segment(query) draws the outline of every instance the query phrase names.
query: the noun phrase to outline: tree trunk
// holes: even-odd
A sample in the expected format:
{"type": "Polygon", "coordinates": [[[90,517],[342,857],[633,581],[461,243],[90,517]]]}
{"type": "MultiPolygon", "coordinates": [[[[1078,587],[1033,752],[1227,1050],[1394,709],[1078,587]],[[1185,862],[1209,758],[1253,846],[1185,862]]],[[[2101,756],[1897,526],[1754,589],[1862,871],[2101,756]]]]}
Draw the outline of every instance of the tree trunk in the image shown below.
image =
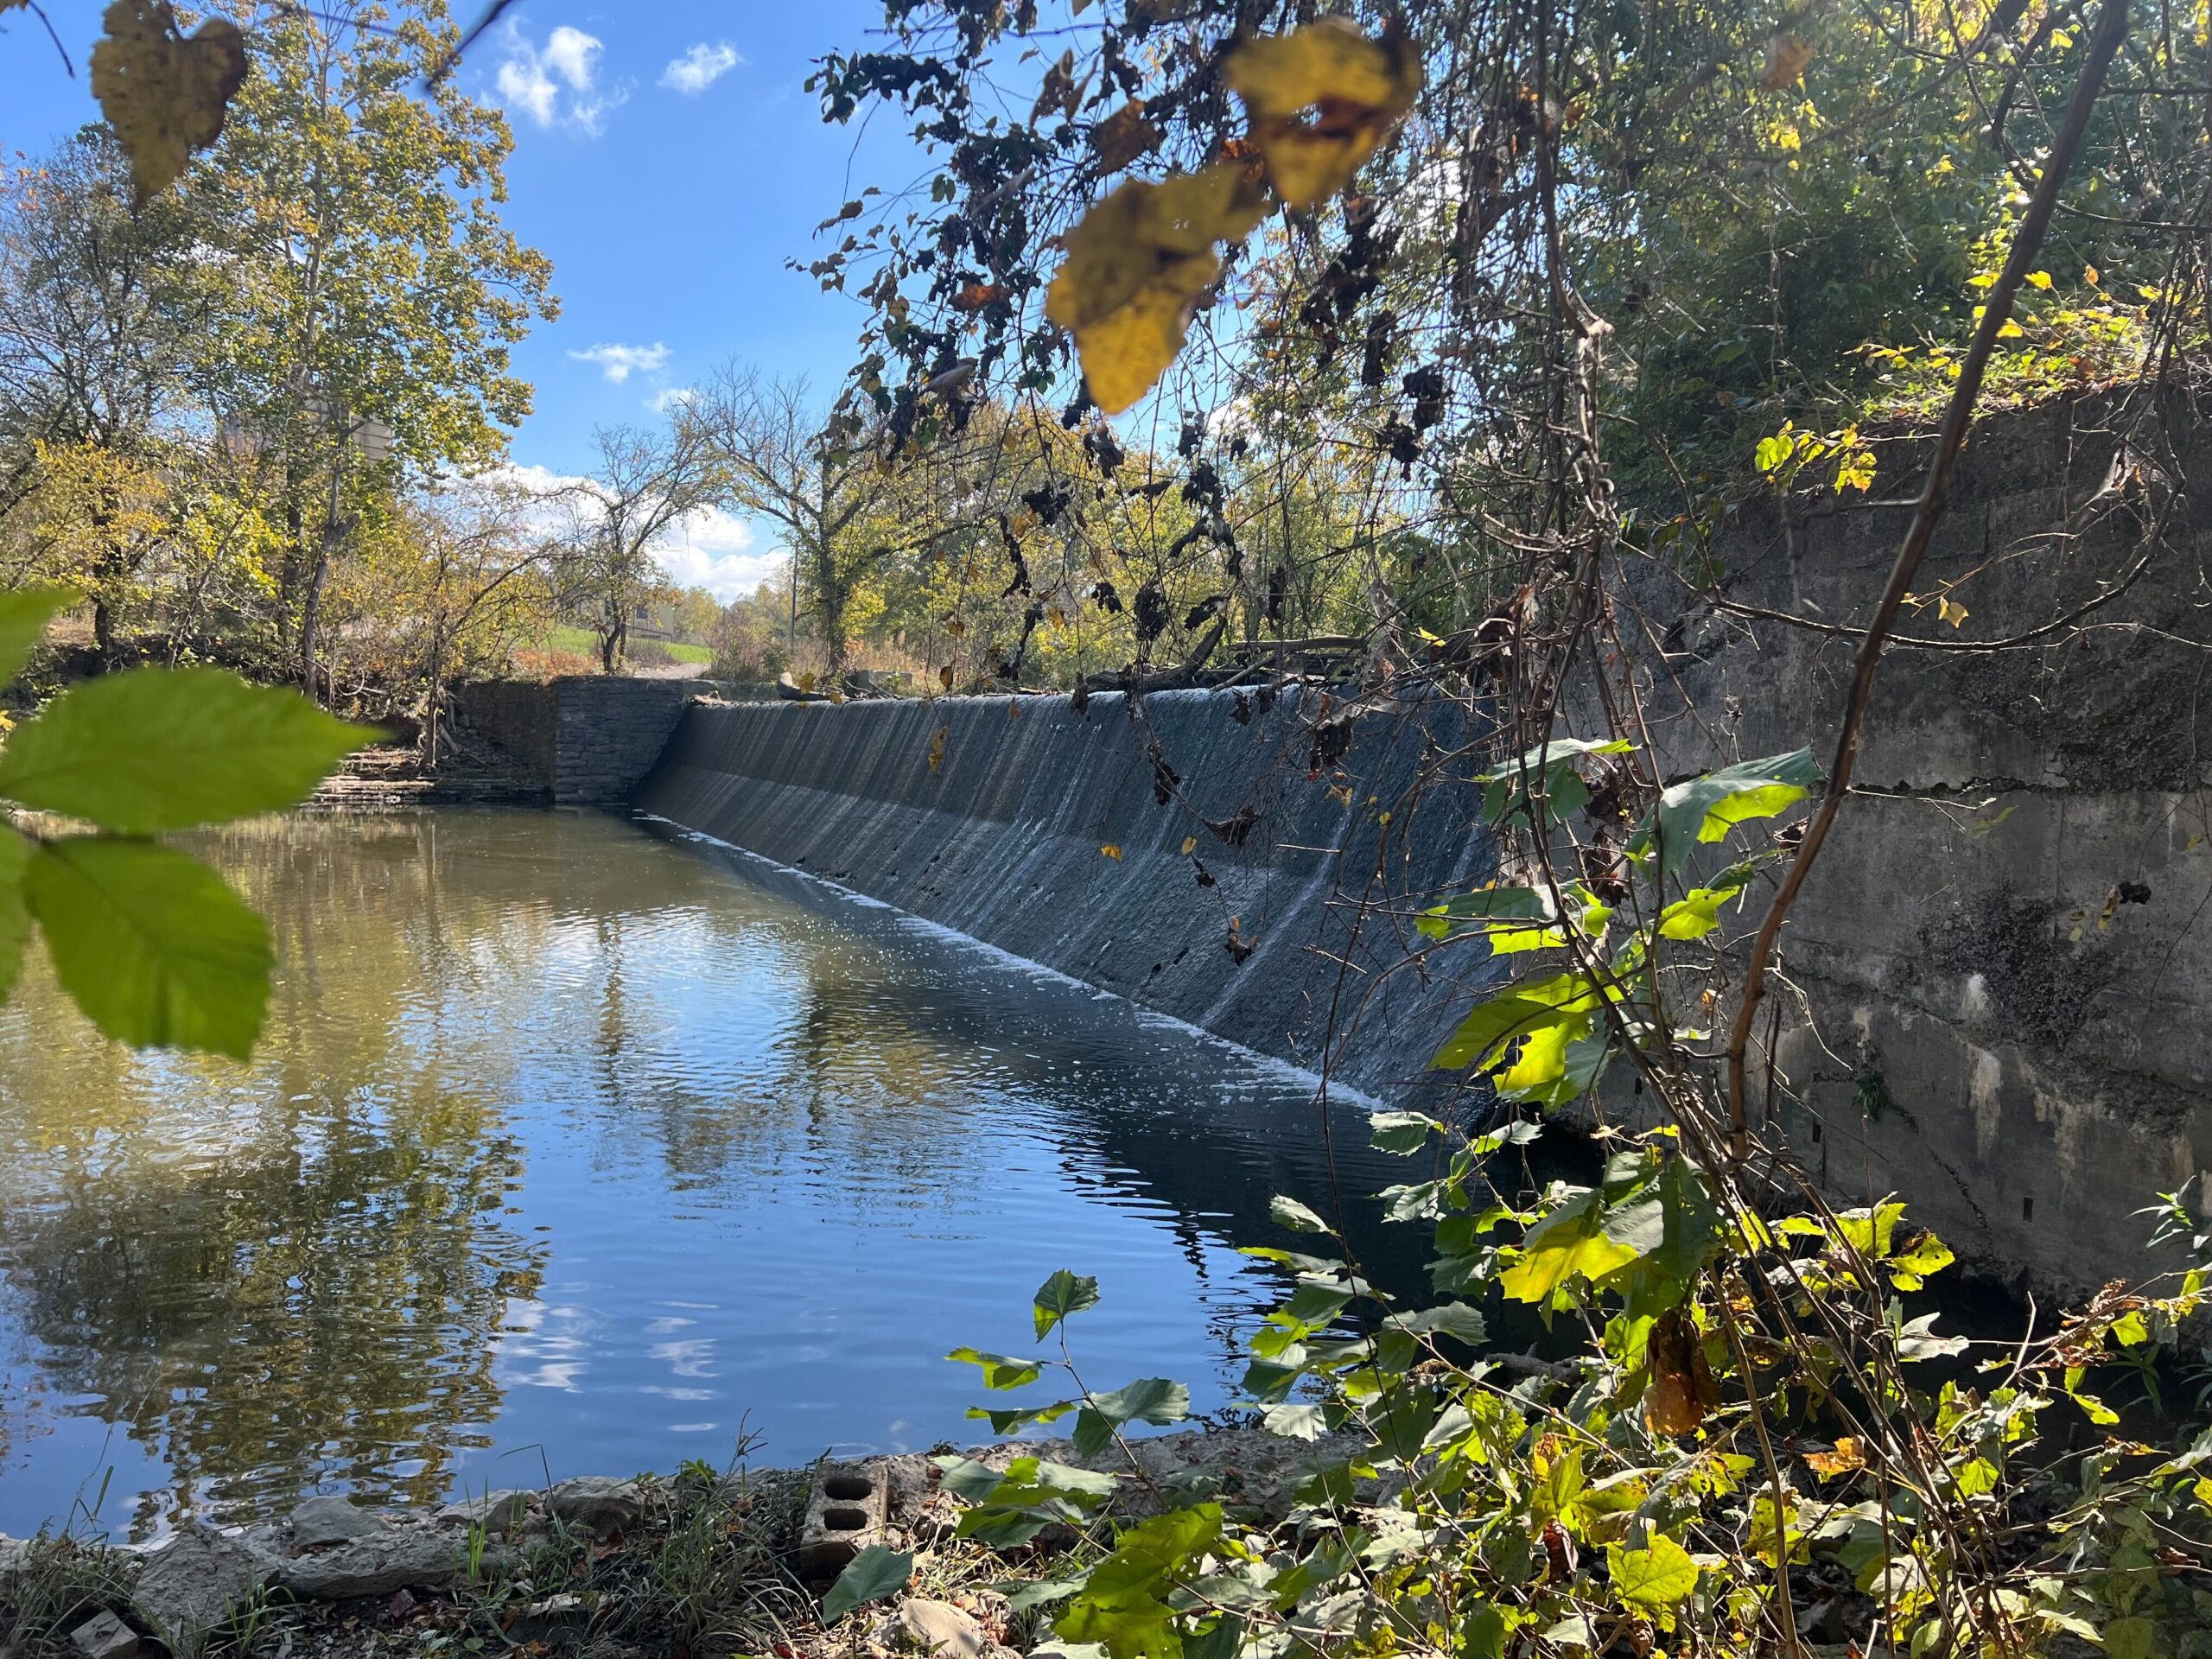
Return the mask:
{"type": "Polygon", "coordinates": [[[849,586],[840,581],[830,550],[826,546],[818,550],[815,556],[817,620],[827,658],[827,670],[833,675],[842,671],[847,657],[845,620],[850,600],[849,586]]]}
{"type": "Polygon", "coordinates": [[[330,556],[327,543],[319,551],[308,583],[302,607],[300,636],[301,685],[309,696],[318,696],[319,671],[318,658],[321,604],[329,573],[330,556]]]}
{"type": "Polygon", "coordinates": [[[421,752],[424,768],[435,772],[439,761],[442,735],[442,671],[444,652],[444,636],[434,622],[434,639],[428,670],[429,688],[421,752]]]}

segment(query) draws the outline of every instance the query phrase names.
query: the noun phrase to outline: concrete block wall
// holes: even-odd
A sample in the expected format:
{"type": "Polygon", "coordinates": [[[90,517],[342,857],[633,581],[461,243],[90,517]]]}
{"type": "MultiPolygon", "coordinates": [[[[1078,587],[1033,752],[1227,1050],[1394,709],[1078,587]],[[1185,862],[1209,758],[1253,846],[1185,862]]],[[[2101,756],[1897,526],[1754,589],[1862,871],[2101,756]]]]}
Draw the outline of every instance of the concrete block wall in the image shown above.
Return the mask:
{"type": "Polygon", "coordinates": [[[709,690],[705,681],[573,676],[555,681],[556,707],[554,798],[556,804],[615,804],[626,802],[657,763],[688,705],[709,690]]]}

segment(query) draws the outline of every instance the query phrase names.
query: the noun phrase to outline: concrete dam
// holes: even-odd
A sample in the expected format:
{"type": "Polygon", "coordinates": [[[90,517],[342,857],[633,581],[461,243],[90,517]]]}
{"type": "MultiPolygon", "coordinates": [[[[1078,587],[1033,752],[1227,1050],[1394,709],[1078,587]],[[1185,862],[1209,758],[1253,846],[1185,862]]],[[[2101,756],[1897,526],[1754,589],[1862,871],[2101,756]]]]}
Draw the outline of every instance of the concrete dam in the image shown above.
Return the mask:
{"type": "MultiPolygon", "coordinates": [[[[1962,597],[1972,626],[1955,630],[1917,613],[1883,666],[1856,795],[1789,921],[1764,1113],[1839,1204],[1898,1194],[1978,1268],[2045,1290],[2075,1291],[2145,1269],[2143,1207],[2182,1189],[2200,1214],[2212,1151],[2212,604],[2202,575],[2212,543],[2212,448],[2180,416],[2149,447],[2086,402],[1992,418],[1977,428],[1921,583],[1962,597]]],[[[476,688],[463,711],[486,734],[541,758],[555,799],[634,805],[1392,1102],[1442,1107],[1465,1084],[1427,1064],[1462,1012],[1508,968],[1478,945],[1423,950],[1411,912],[1497,873],[1463,753],[1452,782],[1436,762],[1484,735],[1448,700],[1410,701],[1346,721],[1319,690],[1157,692],[1134,710],[1122,696],[722,706],[679,682],[567,680],[549,687],[476,688]]],[[[1646,703],[1660,775],[1670,780],[1808,742],[1826,756],[1857,622],[1877,594],[1911,501],[1778,496],[1749,507],[1715,549],[1726,577],[1716,602],[1656,568],[1632,576],[1617,601],[1643,619],[1646,703]]],[[[1884,480],[1918,475],[1913,440],[1884,446],[1884,480]]],[[[1634,1096],[1607,1101],[1614,1122],[1637,1117],[1634,1096]]]]}
{"type": "Polygon", "coordinates": [[[1097,988],[1366,1091],[1399,1098],[1447,1092],[1456,1080],[1424,1068],[1477,988],[1500,977],[1484,946],[1454,946],[1409,960],[1413,911],[1493,876],[1497,848],[1480,823],[1478,789],[1416,777],[1424,758],[1464,746],[1465,715],[1441,699],[1350,723],[1347,747],[1317,764],[1313,732],[1320,694],[1292,690],[1270,701],[1249,690],[1154,692],[1133,713],[1123,694],[1029,698],[692,706],[633,801],[640,810],[874,898],[1097,988]]]}

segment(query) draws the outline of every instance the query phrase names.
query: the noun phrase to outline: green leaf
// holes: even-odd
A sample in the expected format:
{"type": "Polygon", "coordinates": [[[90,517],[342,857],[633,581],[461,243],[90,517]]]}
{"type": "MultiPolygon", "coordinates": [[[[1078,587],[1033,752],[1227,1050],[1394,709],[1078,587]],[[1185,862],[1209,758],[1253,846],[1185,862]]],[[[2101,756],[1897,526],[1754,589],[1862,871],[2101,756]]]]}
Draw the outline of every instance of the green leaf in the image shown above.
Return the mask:
{"type": "Polygon", "coordinates": [[[1886,1263],[1894,1287],[1902,1291],[1915,1291],[1923,1288],[1926,1279],[1955,1262],[1955,1254],[1931,1231],[1924,1231],[1915,1239],[1910,1248],[1893,1255],[1886,1263]]]}
{"type": "Polygon", "coordinates": [[[1164,1427],[1181,1421],[1189,1415],[1190,1396],[1185,1384],[1165,1378],[1146,1378],[1134,1382],[1117,1390],[1090,1395],[1090,1404],[1117,1424],[1138,1420],[1164,1427]]]}
{"type": "Polygon", "coordinates": [[[1668,905],[1660,916],[1659,934],[1663,938],[1675,940],[1690,940],[1704,937],[1719,927],[1719,908],[1741,893],[1739,887],[1691,889],[1682,899],[1668,905]]]}
{"type": "Polygon", "coordinates": [[[1181,1644],[1166,1599],[1180,1580],[1196,1576],[1198,1564],[1220,1542],[1223,1511],[1219,1503],[1209,1503],[1148,1518],[1122,1532],[1114,1552],[1094,1567],[1084,1591],[1054,1624],[1055,1633],[1071,1641],[1099,1643],[1116,1659],[1180,1655],[1181,1644]]]}
{"type": "Polygon", "coordinates": [[[2158,1649],[2156,1625],[2150,1618],[2138,1616],[2113,1620],[2104,1629],[2104,1645],[2107,1659],[2152,1659],[2158,1649]]]}
{"type": "Polygon", "coordinates": [[[1141,1421],[1165,1427],[1182,1421],[1189,1415],[1190,1396],[1184,1384],[1160,1377],[1137,1380],[1117,1390],[1090,1395],[1084,1410],[1079,1414],[1072,1439],[1078,1455],[1093,1456],[1111,1443],[1115,1432],[1128,1422],[1141,1421]]]}
{"type": "Polygon", "coordinates": [[[870,1545],[861,1550],[840,1574],[821,1602],[821,1616],[824,1624],[832,1623],[861,1605],[886,1598],[903,1589],[911,1578],[913,1559],[912,1554],[893,1551],[881,1545],[870,1545]]]}
{"type": "Polygon", "coordinates": [[[1669,787],[1627,844],[1629,855],[1641,861],[1658,842],[1664,873],[1678,871],[1688,861],[1695,845],[1719,841],[1739,822],[1777,815],[1806,796],[1821,774],[1809,747],[1791,753],[1738,764],[1669,787]]]}
{"type": "Polygon", "coordinates": [[[1522,1247],[1522,1258],[1501,1276],[1501,1287],[1510,1299],[1532,1303],[1541,1303],[1577,1276],[1595,1280],[1637,1258],[1639,1251],[1606,1236],[1600,1211],[1600,1193],[1587,1189],[1552,1212],[1530,1230],[1522,1247]]]}
{"type": "Polygon", "coordinates": [[[1722,1233],[1722,1218],[1700,1173],[1688,1158],[1678,1154],[1668,1160],[1656,1182],[1664,1216],[1663,1237],[1658,1249],[1652,1253],[1651,1264],[1669,1281],[1684,1287],[1691,1284],[1708,1260],[1722,1233]]]}
{"type": "Polygon", "coordinates": [[[32,652],[53,616],[75,601],[78,596],[63,588],[33,587],[0,594],[0,684],[10,683],[20,676],[32,652]]]}
{"type": "Polygon", "coordinates": [[[1407,1155],[1421,1149],[1430,1133],[1439,1128],[1433,1119],[1420,1112],[1380,1112],[1370,1116],[1371,1143],[1378,1151],[1407,1155]]]}
{"type": "Polygon", "coordinates": [[[1606,1546],[1612,1592],[1620,1601],[1647,1614],[1668,1611],[1694,1593],[1699,1576],[1699,1566],[1678,1542],[1661,1533],[1654,1532],[1648,1548],[1632,1550],[1617,1543],[1606,1546]]]}
{"type": "Polygon", "coordinates": [[[1041,1373],[1040,1363],[962,1347],[946,1355],[948,1361],[976,1364],[982,1370],[983,1385],[991,1390],[1009,1390],[1023,1387],[1037,1379],[1041,1373]]]}
{"type": "Polygon", "coordinates": [[[248,1058],[263,1022],[272,955],[266,925],[215,873],[183,853],[141,841],[97,836],[48,842],[28,861],[22,891],[45,935],[59,981],[103,1033],[135,1046],[171,1046],[207,1051],[240,1059],[248,1058]]]}
{"type": "Polygon", "coordinates": [[[1051,1424],[1077,1408],[1080,1402],[1066,1399],[1042,1407],[1029,1408],[993,1409],[978,1407],[969,1408],[965,1414],[969,1420],[988,1421],[995,1434],[1004,1435],[1030,1426],[1051,1424]]]}
{"type": "Polygon", "coordinates": [[[1461,1624],[1461,1648],[1467,1659],[1502,1659],[1508,1628],[1504,1616],[1495,1604],[1478,1600],[1469,1606],[1461,1624]]]}
{"type": "Polygon", "coordinates": [[[1535,887],[1491,887],[1456,895],[1421,912],[1415,918],[1416,929],[1426,937],[1443,941],[1471,932],[1488,932],[1497,923],[1550,925],[1557,921],[1556,910],[1548,892],[1535,887]]]}
{"type": "Polygon", "coordinates": [[[33,924],[23,890],[23,879],[34,852],[33,844],[5,824],[0,823],[0,1002],[5,1001],[19,973],[22,954],[33,924]]]}
{"type": "Polygon", "coordinates": [[[1281,1437],[1312,1441],[1319,1439],[1326,1426],[1322,1406],[1302,1402],[1281,1403],[1271,1407],[1262,1414],[1262,1424],[1268,1432],[1281,1437]]]}
{"type": "Polygon", "coordinates": [[[1404,1329],[1418,1336],[1446,1335],[1471,1346],[1478,1346],[1486,1340],[1487,1332],[1484,1317],[1474,1308],[1456,1301],[1404,1316],[1399,1322],[1404,1329]]]}
{"type": "Polygon", "coordinates": [[[1040,1580],[1001,1587],[1011,1611],[1023,1612],[1050,1603],[1065,1599],[1080,1591],[1086,1581],[1084,1578],[1040,1580]]]}
{"type": "Polygon", "coordinates": [[[341,758],[375,734],[337,720],[295,691],[253,685],[220,669],[142,670],[100,677],[73,686],[15,733],[0,755],[0,795],[27,806],[89,820],[119,834],[147,835],[288,809],[304,798],[341,758]]]}
{"type": "Polygon", "coordinates": [[[1572,973],[1523,982],[1474,1007],[1431,1062],[1431,1069],[1455,1069],[1478,1063],[1491,1068],[1501,1063],[1510,1045],[1523,1038],[1535,1042],[1537,1052],[1526,1058],[1532,1076],[1564,1065],[1565,1044],[1587,1033],[1587,1014],[1599,1006],[1601,995],[1585,976],[1572,973]]]}
{"type": "Polygon", "coordinates": [[[1299,1201],[1283,1195],[1276,1195],[1270,1199],[1269,1216],[1276,1224],[1290,1230],[1303,1233],[1326,1234],[1332,1230],[1318,1213],[1299,1201]]]}
{"type": "Polygon", "coordinates": [[[1270,1321],[1306,1328],[1323,1325],[1334,1319],[1355,1294],[1351,1281],[1334,1278],[1301,1275],[1290,1299],[1270,1314],[1270,1321]]]}
{"type": "Polygon", "coordinates": [[[1076,1275],[1065,1269],[1056,1271],[1036,1292],[1033,1305],[1036,1335],[1040,1341],[1065,1319],[1097,1305],[1100,1300],[1096,1278],[1076,1275]]]}

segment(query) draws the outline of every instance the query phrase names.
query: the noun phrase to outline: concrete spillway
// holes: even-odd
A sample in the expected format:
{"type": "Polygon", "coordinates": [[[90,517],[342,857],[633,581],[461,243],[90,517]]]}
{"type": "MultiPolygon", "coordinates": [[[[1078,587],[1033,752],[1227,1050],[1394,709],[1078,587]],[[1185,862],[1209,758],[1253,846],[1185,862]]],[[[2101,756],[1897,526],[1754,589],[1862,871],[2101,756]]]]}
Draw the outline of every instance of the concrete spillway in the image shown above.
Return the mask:
{"type": "Polygon", "coordinates": [[[1496,849],[1478,822],[1478,792],[1466,783],[1416,779],[1466,737],[1462,712],[1440,702],[1369,716],[1315,746],[1314,722],[1328,711],[1291,693],[1262,709],[1255,695],[1201,690],[1153,694],[1134,712],[1121,694],[1095,696],[1080,709],[1068,697],[693,706],[635,804],[672,822],[837,883],[1230,1039],[1389,1096],[1427,1091],[1426,1064],[1488,969],[1462,948],[1414,957],[1411,909],[1490,877],[1496,849]]]}

